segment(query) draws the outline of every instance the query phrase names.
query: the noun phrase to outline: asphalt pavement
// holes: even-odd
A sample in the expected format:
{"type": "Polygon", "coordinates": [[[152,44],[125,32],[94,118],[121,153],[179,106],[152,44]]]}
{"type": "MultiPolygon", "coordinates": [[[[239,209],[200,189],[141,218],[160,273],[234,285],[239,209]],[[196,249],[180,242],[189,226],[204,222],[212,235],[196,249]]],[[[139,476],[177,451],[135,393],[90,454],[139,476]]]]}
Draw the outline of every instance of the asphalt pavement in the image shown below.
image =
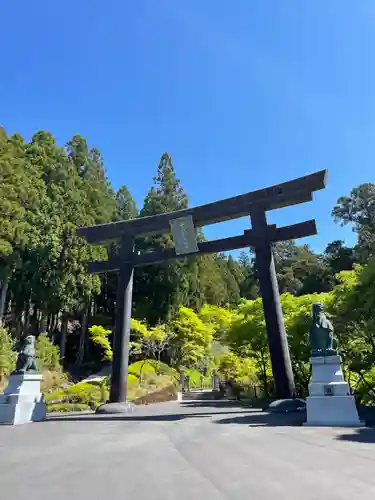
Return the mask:
{"type": "Polygon", "coordinates": [[[134,413],[126,416],[101,416],[89,414],[51,416],[47,421],[16,427],[0,426],[0,498],[15,500],[128,500],[302,500],[367,500],[375,498],[375,429],[362,429],[358,430],[302,427],[300,415],[268,414],[225,401],[175,402],[138,407],[134,413]]]}

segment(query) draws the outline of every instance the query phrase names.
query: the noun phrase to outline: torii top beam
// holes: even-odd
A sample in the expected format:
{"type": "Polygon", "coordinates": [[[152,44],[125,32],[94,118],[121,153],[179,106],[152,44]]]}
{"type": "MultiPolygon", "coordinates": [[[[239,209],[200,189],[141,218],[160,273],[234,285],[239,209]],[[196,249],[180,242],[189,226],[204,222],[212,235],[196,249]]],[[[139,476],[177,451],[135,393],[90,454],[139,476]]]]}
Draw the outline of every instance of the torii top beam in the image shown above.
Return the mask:
{"type": "Polygon", "coordinates": [[[290,181],[215,202],[179,211],[112,223],[79,228],[77,233],[91,243],[99,243],[107,240],[120,238],[124,234],[128,234],[134,237],[146,234],[170,232],[170,221],[179,217],[192,216],[195,228],[242,217],[250,214],[253,207],[259,207],[267,211],[310,201],[312,200],[312,192],[327,187],[327,170],[322,170],[315,173],[298,178],[290,181]]]}

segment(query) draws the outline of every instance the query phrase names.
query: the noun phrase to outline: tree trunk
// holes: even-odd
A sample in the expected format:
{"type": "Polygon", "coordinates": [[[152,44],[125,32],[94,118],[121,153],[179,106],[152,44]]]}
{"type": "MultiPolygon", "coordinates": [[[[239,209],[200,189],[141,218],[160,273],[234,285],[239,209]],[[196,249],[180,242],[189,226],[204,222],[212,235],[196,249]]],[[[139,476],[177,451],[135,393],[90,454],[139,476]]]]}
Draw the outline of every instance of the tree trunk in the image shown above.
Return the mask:
{"type": "Polygon", "coordinates": [[[146,361],[147,360],[143,360],[143,362],[140,368],[139,375],[139,383],[142,384],[143,378],[143,369],[145,365],[146,361]]]}
{"type": "Polygon", "coordinates": [[[7,276],[3,281],[1,286],[0,299],[0,326],[4,325],[3,324],[3,321],[5,310],[7,293],[8,289],[9,281],[9,277],[7,276]]]}
{"type": "Polygon", "coordinates": [[[268,385],[267,374],[267,369],[265,357],[263,353],[261,353],[262,372],[264,388],[264,390],[267,396],[269,395],[268,385]]]}
{"type": "Polygon", "coordinates": [[[21,338],[22,332],[22,321],[20,317],[20,316],[17,315],[16,324],[16,337],[18,342],[21,338]]]}
{"type": "Polygon", "coordinates": [[[39,323],[38,333],[42,335],[46,333],[47,331],[48,319],[45,313],[41,312],[39,323]]]}
{"type": "Polygon", "coordinates": [[[30,297],[25,303],[24,307],[24,311],[23,318],[24,316],[23,332],[26,336],[29,332],[30,326],[31,308],[31,304],[30,297]]]}
{"type": "Polygon", "coordinates": [[[62,320],[61,334],[60,341],[60,361],[63,365],[65,359],[66,343],[67,337],[68,319],[65,315],[62,320]]]}
{"type": "Polygon", "coordinates": [[[78,350],[76,363],[79,365],[82,365],[84,357],[85,352],[86,338],[88,322],[91,306],[90,301],[88,306],[84,312],[82,316],[82,320],[80,336],[79,345],[79,350],[78,350]]]}

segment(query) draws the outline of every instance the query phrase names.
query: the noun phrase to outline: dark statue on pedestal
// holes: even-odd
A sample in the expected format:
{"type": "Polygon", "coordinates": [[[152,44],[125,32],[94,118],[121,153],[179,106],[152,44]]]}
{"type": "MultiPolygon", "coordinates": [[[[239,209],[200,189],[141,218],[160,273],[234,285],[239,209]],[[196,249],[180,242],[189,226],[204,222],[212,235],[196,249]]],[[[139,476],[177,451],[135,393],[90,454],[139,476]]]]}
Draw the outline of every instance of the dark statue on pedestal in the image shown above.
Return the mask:
{"type": "Polygon", "coordinates": [[[37,371],[36,357],[35,342],[35,337],[32,335],[27,335],[21,343],[16,364],[16,368],[12,374],[36,373],[37,371]]]}
{"type": "Polygon", "coordinates": [[[324,312],[323,304],[319,303],[314,303],[312,307],[312,321],[309,333],[309,340],[313,358],[314,357],[319,356],[332,356],[337,355],[337,351],[334,348],[334,335],[333,337],[334,329],[332,323],[327,318],[324,312]]]}

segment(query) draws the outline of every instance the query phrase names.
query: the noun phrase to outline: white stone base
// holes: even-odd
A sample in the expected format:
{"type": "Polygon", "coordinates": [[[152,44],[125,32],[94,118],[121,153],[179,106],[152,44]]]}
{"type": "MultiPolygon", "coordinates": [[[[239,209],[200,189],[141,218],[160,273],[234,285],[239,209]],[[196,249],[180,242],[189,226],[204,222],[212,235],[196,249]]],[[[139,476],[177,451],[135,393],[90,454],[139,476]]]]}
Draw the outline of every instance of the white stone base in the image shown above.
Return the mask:
{"type": "Polygon", "coordinates": [[[0,394],[0,424],[14,425],[18,425],[36,421],[41,421],[45,419],[46,415],[46,407],[43,396],[40,390],[40,384],[42,379],[42,375],[37,373],[35,374],[27,373],[25,374],[12,374],[9,379],[8,385],[3,394],[0,394]]]}
{"type": "Polygon", "coordinates": [[[309,426],[352,427],[361,427],[364,425],[360,422],[354,398],[353,396],[313,396],[307,398],[306,402],[307,414],[307,420],[304,425],[309,426]]]}
{"type": "Polygon", "coordinates": [[[328,356],[326,357],[314,357],[309,360],[312,366],[312,375],[309,387],[309,396],[306,401],[307,417],[306,426],[354,427],[363,427],[363,423],[360,422],[354,398],[350,393],[349,387],[343,376],[341,368],[341,360],[339,356],[328,356]]]}

